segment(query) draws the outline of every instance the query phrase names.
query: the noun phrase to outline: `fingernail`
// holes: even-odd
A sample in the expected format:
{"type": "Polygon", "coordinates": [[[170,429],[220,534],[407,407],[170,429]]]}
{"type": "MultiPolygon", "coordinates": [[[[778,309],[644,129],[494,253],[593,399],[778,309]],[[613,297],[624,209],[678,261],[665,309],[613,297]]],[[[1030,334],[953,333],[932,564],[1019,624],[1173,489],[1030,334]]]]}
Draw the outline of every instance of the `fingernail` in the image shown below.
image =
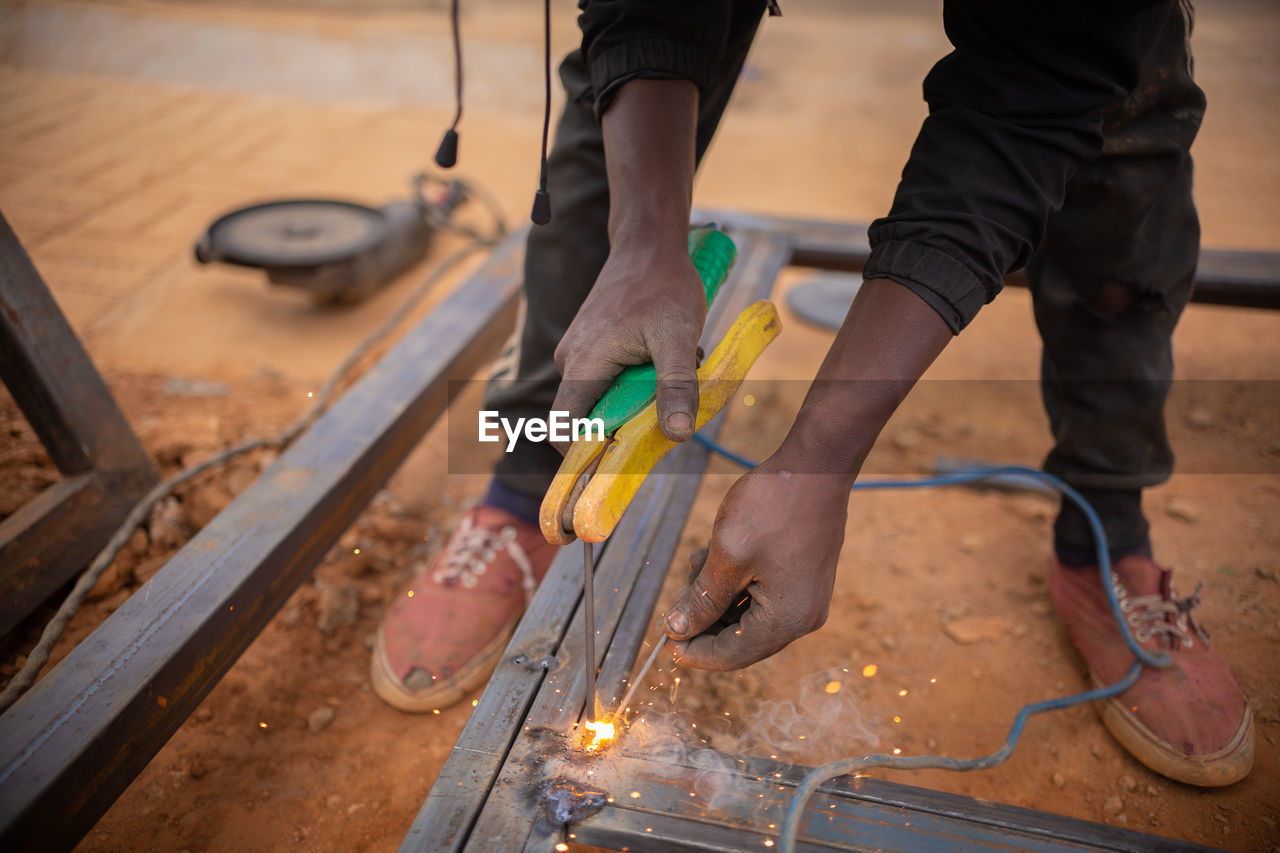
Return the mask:
{"type": "Polygon", "coordinates": [[[668,428],[674,431],[681,432],[689,431],[692,427],[693,423],[692,419],[688,413],[682,412],[675,412],[668,417],[667,422],[668,428]]]}
{"type": "Polygon", "coordinates": [[[684,634],[688,629],[688,620],[686,616],[682,611],[674,610],[667,614],[666,620],[668,627],[672,633],[679,635],[684,634]]]}

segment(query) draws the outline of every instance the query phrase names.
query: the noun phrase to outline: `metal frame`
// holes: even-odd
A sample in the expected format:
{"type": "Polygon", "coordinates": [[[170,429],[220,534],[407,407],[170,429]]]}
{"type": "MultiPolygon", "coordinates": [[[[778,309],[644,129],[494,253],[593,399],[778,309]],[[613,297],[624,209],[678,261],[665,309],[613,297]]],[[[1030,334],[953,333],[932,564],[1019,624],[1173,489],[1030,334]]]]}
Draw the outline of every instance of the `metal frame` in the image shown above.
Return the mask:
{"type": "MultiPolygon", "coordinates": [[[[571,544],[557,556],[401,846],[401,851],[546,851],[571,833],[577,842],[631,850],[726,851],[765,849],[793,789],[808,768],[717,753],[700,762],[696,750],[677,763],[628,751],[625,738],[602,760],[565,748],[565,734],[585,708],[581,551],[571,544]],[[554,820],[541,786],[556,779],[583,790],[617,794],[613,801],[584,810],[582,818],[567,824],[554,820]],[[689,794],[707,772],[720,775],[735,793],[711,810],[689,794]]],[[[999,848],[1147,850],[1196,848],[1192,845],[1083,821],[871,779],[825,785],[811,802],[800,834],[802,850],[999,848]]],[[[598,690],[604,707],[616,707],[639,653],[651,638],[653,610],[708,458],[704,448],[690,443],[675,450],[649,478],[610,539],[597,551],[596,580],[598,690]]],[[[694,221],[716,221],[737,243],[740,258],[707,320],[704,350],[719,339],[742,307],[769,294],[780,271],[788,264],[857,271],[869,253],[864,224],[804,221],[702,211],[694,221]]],[[[1200,286],[1199,295],[1249,292],[1280,308],[1280,254],[1206,252],[1221,288],[1200,286]],[[1251,278],[1230,276],[1248,258],[1251,278]]],[[[713,438],[721,425],[718,417],[705,429],[713,438]]]]}
{"type": "MultiPolygon", "coordinates": [[[[623,751],[598,762],[593,788],[619,791],[614,803],[567,827],[556,826],[543,812],[522,848],[518,834],[492,839],[476,849],[548,851],[561,839],[608,848],[685,853],[765,851],[775,842],[793,791],[809,768],[766,760],[727,756],[710,750],[693,750],[676,762],[623,751]],[[712,793],[712,803],[689,795],[696,790],[712,793]],[[643,792],[635,801],[626,792],[643,792]]],[[[982,849],[1049,851],[1076,850],[1142,851],[1210,849],[1047,813],[867,778],[842,778],[820,788],[809,801],[797,848],[801,851],[946,851],[982,849]]],[[[538,757],[540,773],[556,778],[582,778],[582,764],[538,757]]]]}
{"type": "Polygon", "coordinates": [[[195,708],[343,532],[448,405],[448,380],[470,376],[501,347],[515,317],[524,234],[515,234],[498,247],[488,262],[422,321],[234,501],[0,719],[0,849],[69,849],[85,834],[195,708]]]}
{"type": "Polygon", "coordinates": [[[138,499],[157,482],[156,471],[11,227],[0,213],[0,377],[63,477],[0,523],[0,636],[8,632],[86,565],[104,545],[138,499]]]}
{"type": "MultiPolygon", "coordinates": [[[[468,376],[497,351],[516,312],[524,236],[516,233],[496,249],[490,260],[404,338],[329,411],[159,572],[0,719],[0,847],[4,849],[70,848],[84,835],[207,694],[447,406],[447,381],[468,376]]],[[[539,727],[565,727],[584,707],[580,551],[571,547],[556,558],[404,842],[404,850],[544,849],[564,827],[548,822],[528,791],[543,775],[573,775],[575,768],[538,747],[539,727]]],[[[1176,846],[1170,841],[864,778],[852,786],[825,787],[814,803],[834,813],[802,829],[810,849],[843,849],[863,843],[919,848],[924,824],[946,845],[1019,842],[1102,847],[1176,846]]],[[[647,481],[597,559],[599,688],[604,703],[615,706],[649,629],[652,612],[708,457],[700,446],[687,444],[671,454],[647,481]]],[[[690,768],[627,755],[624,748],[610,758],[629,779],[646,780],[646,791],[669,791],[668,802],[612,804],[573,826],[579,840],[652,849],[736,850],[761,842],[761,828],[748,819],[702,815],[683,801],[690,768]]],[[[739,261],[708,319],[704,344],[718,340],[740,309],[769,292],[780,269],[789,264],[857,269],[867,253],[864,225],[703,213],[721,223],[739,245],[739,261]]],[[[3,227],[5,316],[28,319],[28,309],[8,303],[16,281],[32,279],[28,261],[11,251],[12,234],[3,227]]],[[[68,396],[56,381],[67,364],[38,365],[58,411],[102,412],[101,401],[68,396]]],[[[766,781],[792,787],[800,768],[766,767],[743,757],[734,772],[745,786],[766,781]]],[[[1280,286],[1280,255],[1264,255],[1255,265],[1269,292],[1280,286]]],[[[78,414],[77,423],[92,423],[97,440],[110,447],[110,418],[78,414]]],[[[16,321],[0,319],[8,336],[16,321]]]]}

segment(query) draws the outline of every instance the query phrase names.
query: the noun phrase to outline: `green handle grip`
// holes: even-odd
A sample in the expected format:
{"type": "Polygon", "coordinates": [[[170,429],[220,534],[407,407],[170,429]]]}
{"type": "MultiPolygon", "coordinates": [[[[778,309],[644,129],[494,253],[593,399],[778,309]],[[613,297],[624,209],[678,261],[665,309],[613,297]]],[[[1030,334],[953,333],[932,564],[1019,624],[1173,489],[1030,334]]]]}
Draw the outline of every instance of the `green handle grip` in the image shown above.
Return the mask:
{"type": "MultiPolygon", "coordinates": [[[[652,362],[624,368],[593,409],[589,417],[603,419],[605,435],[611,435],[622,425],[652,402],[656,396],[656,371],[652,362]]],[[[703,283],[708,308],[712,304],[736,259],[736,247],[731,239],[713,226],[690,230],[688,242],[690,258],[703,283]]]]}

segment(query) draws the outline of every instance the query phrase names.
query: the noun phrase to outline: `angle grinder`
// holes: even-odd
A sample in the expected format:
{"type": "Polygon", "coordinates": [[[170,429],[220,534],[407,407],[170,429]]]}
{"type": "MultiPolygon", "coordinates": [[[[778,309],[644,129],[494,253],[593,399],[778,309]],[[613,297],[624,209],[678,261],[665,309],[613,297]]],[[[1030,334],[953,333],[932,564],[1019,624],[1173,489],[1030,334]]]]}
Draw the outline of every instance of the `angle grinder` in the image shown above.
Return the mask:
{"type": "Polygon", "coordinates": [[[378,208],[341,200],[305,198],[280,200],[256,204],[228,212],[213,222],[195,245],[195,258],[202,263],[218,262],[263,269],[272,284],[305,289],[320,304],[353,304],[366,298],[425,255],[434,231],[466,197],[461,181],[440,181],[420,173],[413,178],[414,198],[394,200],[378,208]],[[426,195],[427,182],[436,182],[439,190],[431,200],[426,195]]]}

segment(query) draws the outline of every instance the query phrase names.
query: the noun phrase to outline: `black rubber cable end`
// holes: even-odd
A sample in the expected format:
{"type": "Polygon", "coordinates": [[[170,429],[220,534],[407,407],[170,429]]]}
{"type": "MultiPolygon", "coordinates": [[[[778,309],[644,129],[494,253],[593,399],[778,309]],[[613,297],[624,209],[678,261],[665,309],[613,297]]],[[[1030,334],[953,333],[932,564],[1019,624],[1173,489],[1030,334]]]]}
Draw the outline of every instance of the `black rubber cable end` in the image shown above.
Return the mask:
{"type": "Polygon", "coordinates": [[[457,162],[458,136],[456,129],[450,128],[445,132],[434,158],[437,165],[444,169],[452,168],[457,162]]]}
{"type": "Polygon", "coordinates": [[[551,220],[551,202],[549,194],[546,190],[540,188],[536,191],[531,214],[531,218],[534,223],[538,225],[545,225],[551,220]]]}

